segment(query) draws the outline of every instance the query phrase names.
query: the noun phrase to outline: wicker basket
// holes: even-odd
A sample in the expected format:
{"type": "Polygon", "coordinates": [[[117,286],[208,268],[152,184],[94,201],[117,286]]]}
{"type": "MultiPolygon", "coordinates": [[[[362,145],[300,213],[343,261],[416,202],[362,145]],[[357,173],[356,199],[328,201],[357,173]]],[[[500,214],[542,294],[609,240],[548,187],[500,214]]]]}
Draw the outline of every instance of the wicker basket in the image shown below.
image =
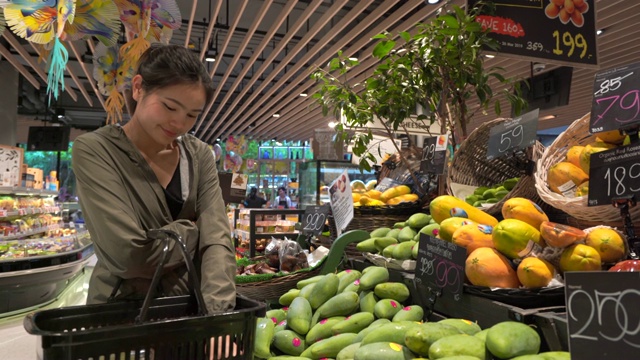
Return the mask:
{"type": "MultiPolygon", "coordinates": [[[[596,223],[604,224],[619,223],[622,221],[619,209],[610,205],[606,205],[587,207],[587,196],[571,198],[551,191],[548,186],[547,181],[548,170],[555,164],[564,160],[570,147],[576,145],[581,145],[583,146],[595,141],[596,136],[589,133],[590,112],[581,118],[573,122],[566,131],[559,135],[553,143],[545,150],[537,164],[537,170],[535,174],[535,187],[540,198],[549,205],[565,212],[573,218],[573,226],[579,225],[576,221],[586,221],[591,224],[596,223]]],[[[640,220],[640,206],[636,206],[630,209],[631,218],[635,222],[640,220]]]]}
{"type": "MultiPolygon", "coordinates": [[[[363,230],[369,232],[381,227],[392,227],[397,222],[403,222],[413,214],[423,211],[420,202],[413,202],[411,203],[403,203],[392,206],[382,206],[358,207],[354,208],[354,217],[347,227],[344,232],[351,230],[363,230]]],[[[335,220],[331,214],[328,216],[331,239],[337,238],[338,233],[335,220]]]]}
{"type": "MultiPolygon", "coordinates": [[[[521,197],[529,199],[540,205],[547,214],[551,215],[555,210],[546,205],[539,197],[534,187],[534,180],[533,176],[523,174],[525,159],[514,156],[508,156],[487,160],[487,146],[491,128],[510,119],[500,118],[485,123],[476,128],[461,145],[454,155],[447,177],[447,189],[450,194],[455,195],[450,185],[454,183],[473,186],[491,186],[502,182],[510,178],[520,177],[520,181],[502,200],[483,210],[488,213],[499,218],[503,217],[501,211],[505,201],[513,197],[521,197]]],[[[537,141],[534,146],[527,148],[527,157],[535,162],[541,157],[545,147],[537,141]]]]}
{"type": "Polygon", "coordinates": [[[319,262],[312,270],[297,272],[292,274],[281,276],[276,276],[268,280],[242,283],[236,283],[236,289],[237,293],[252,299],[264,302],[271,300],[276,300],[285,293],[291,289],[296,288],[297,282],[314,276],[318,275],[322,267],[323,262],[319,262]]]}

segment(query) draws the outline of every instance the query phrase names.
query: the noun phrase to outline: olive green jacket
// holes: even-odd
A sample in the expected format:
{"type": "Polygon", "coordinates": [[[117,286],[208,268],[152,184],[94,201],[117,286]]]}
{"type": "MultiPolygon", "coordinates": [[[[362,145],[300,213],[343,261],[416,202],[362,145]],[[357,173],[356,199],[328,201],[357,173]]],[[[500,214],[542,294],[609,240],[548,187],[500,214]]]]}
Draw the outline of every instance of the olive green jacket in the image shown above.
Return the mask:
{"type": "MultiPolygon", "coordinates": [[[[72,157],[73,169],[76,176],[80,204],[93,242],[98,261],[91,275],[87,304],[106,302],[119,278],[123,280],[117,298],[141,298],[146,294],[163,249],[162,243],[146,239],[146,231],[152,229],[170,229],[181,235],[185,241],[190,254],[200,271],[201,287],[209,313],[230,310],[235,306],[235,255],[213,155],[205,143],[190,135],[183,136],[178,141],[181,150],[180,167],[184,205],[177,219],[173,219],[168,208],[164,191],[153,171],[141,154],[128,139],[120,126],[107,126],[79,137],[74,141],[72,157]]],[[[186,266],[179,249],[172,249],[171,255],[163,273],[161,288],[166,297],[189,293],[186,266]]]]}

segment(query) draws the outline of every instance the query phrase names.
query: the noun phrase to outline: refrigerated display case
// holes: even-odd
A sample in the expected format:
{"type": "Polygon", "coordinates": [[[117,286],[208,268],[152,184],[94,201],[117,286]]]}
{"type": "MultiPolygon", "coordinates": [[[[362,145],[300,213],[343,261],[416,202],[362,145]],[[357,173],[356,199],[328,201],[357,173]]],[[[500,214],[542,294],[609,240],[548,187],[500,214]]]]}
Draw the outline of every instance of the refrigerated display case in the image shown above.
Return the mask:
{"type": "Polygon", "coordinates": [[[303,209],[307,206],[314,205],[321,205],[329,202],[328,187],[346,168],[350,181],[361,180],[366,183],[367,181],[376,179],[374,171],[367,171],[361,170],[358,166],[347,161],[319,160],[315,160],[300,164],[299,177],[299,188],[300,208],[303,209]]]}
{"type": "Polygon", "coordinates": [[[82,224],[65,223],[62,219],[60,206],[53,201],[58,192],[18,187],[0,187],[0,315],[53,301],[62,292],[69,281],[82,271],[89,258],[93,253],[93,245],[88,232],[82,224]]]}

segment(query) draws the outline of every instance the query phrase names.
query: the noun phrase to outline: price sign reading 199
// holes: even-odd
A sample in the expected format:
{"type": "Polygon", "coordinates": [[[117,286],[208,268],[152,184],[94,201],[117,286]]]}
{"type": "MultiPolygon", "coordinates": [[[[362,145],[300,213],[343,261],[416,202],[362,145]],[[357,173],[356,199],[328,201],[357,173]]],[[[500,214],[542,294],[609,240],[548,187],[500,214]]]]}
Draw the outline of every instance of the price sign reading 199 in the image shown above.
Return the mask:
{"type": "Polygon", "coordinates": [[[596,153],[591,155],[590,166],[590,187],[593,189],[602,189],[602,191],[589,191],[588,206],[606,205],[611,204],[611,200],[615,198],[624,197],[637,194],[640,195],[640,145],[631,145],[596,153]]]}
{"type": "Polygon", "coordinates": [[[577,49],[580,53],[577,53],[580,59],[582,59],[587,55],[588,49],[588,44],[586,40],[583,35],[579,33],[574,36],[574,35],[569,32],[565,32],[561,34],[557,29],[552,33],[555,41],[555,47],[552,52],[557,55],[561,55],[566,54],[567,57],[572,57],[577,49]]]}

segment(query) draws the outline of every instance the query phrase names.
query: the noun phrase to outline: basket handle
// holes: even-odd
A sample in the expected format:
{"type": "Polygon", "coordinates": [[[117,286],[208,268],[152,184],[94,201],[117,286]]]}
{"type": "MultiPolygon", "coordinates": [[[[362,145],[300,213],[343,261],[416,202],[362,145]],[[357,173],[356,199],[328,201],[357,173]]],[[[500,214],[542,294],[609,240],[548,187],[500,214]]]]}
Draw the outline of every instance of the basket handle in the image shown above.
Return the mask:
{"type": "Polygon", "coordinates": [[[200,287],[200,282],[194,265],[189,255],[185,244],[181,236],[174,231],[163,229],[155,229],[147,231],[147,238],[154,240],[164,240],[164,245],[162,258],[156,269],[150,286],[143,303],[140,313],[135,320],[137,324],[147,321],[148,310],[155,295],[155,290],[160,280],[163,267],[167,263],[169,256],[169,244],[171,240],[175,241],[176,247],[180,249],[188,270],[190,282],[198,305],[199,315],[206,315],[207,312],[204,300],[200,287]]]}

